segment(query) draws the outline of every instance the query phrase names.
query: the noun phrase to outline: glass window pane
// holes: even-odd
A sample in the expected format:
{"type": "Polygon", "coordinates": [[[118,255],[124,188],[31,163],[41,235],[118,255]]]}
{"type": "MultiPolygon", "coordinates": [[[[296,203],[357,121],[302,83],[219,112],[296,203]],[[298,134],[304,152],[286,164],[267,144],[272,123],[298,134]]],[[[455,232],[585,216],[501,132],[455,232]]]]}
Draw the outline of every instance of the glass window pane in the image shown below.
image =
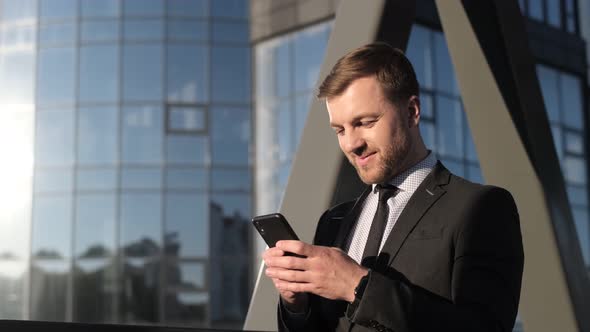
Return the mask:
{"type": "Polygon", "coordinates": [[[207,21],[203,20],[174,20],[172,19],[168,21],[167,30],[168,38],[173,41],[196,41],[194,42],[203,41],[207,41],[209,38],[209,26],[207,21]]]}
{"type": "Polygon", "coordinates": [[[102,0],[98,1],[94,0],[81,0],[81,7],[82,17],[86,18],[91,17],[96,17],[94,18],[103,17],[117,17],[120,13],[120,9],[121,5],[119,0],[102,0]]]}
{"type": "Polygon", "coordinates": [[[214,194],[211,200],[210,225],[210,236],[212,255],[219,256],[234,256],[249,252],[249,244],[248,229],[250,228],[251,206],[250,195],[242,194],[214,194]]]}
{"type": "MultiPolygon", "coordinates": [[[[59,24],[54,24],[44,25],[39,28],[39,42],[40,46],[71,45],[75,43],[77,38],[76,31],[76,23],[61,23],[59,24]]],[[[73,65],[76,63],[72,60],[71,64],[73,65]]]]}
{"type": "Polygon", "coordinates": [[[38,69],[37,102],[41,105],[56,103],[73,105],[75,101],[76,50],[73,48],[50,48],[48,49],[41,49],[39,52],[38,69]]]}
{"type": "Polygon", "coordinates": [[[547,8],[548,23],[553,26],[557,28],[561,28],[561,17],[560,0],[546,0],[547,8]]]}
{"type": "Polygon", "coordinates": [[[164,0],[123,0],[124,10],[124,15],[127,16],[164,16],[164,0]]]}
{"type": "Polygon", "coordinates": [[[162,170],[159,168],[132,168],[124,167],[122,170],[121,181],[121,185],[123,189],[161,189],[162,185],[162,170]]]}
{"type": "Polygon", "coordinates": [[[160,164],[163,159],[163,111],[160,106],[128,106],[123,109],[122,157],[123,163],[151,163],[160,164]]]}
{"type": "Polygon", "coordinates": [[[176,45],[172,44],[168,46],[167,55],[167,94],[169,102],[207,102],[209,93],[208,82],[208,73],[207,68],[209,67],[208,54],[208,50],[205,46],[185,45],[176,45]]]}
{"type": "Polygon", "coordinates": [[[217,164],[248,165],[250,162],[250,131],[251,127],[250,118],[250,112],[248,109],[234,108],[213,108],[210,113],[211,120],[212,152],[213,162],[217,164]]]}
{"type": "Polygon", "coordinates": [[[588,197],[588,192],[586,187],[585,186],[581,186],[567,185],[567,190],[569,201],[571,205],[576,205],[580,206],[581,205],[586,206],[589,204],[588,197]]]}
{"type": "Polygon", "coordinates": [[[36,0],[28,0],[6,1],[7,0],[0,2],[0,15],[1,21],[5,22],[26,21],[33,21],[36,17],[36,8],[37,10],[36,0]]]}
{"type": "Polygon", "coordinates": [[[116,41],[119,37],[119,20],[109,20],[107,21],[83,21],[81,24],[81,42],[93,42],[116,41]]]}
{"type": "Polygon", "coordinates": [[[294,153],[294,142],[293,142],[295,133],[293,131],[293,113],[290,108],[291,103],[290,100],[282,100],[277,107],[278,111],[272,116],[276,116],[276,121],[279,123],[274,127],[278,137],[270,142],[265,143],[273,145],[278,142],[278,146],[272,148],[278,148],[279,158],[280,161],[285,161],[291,158],[294,153]]]}
{"type": "Polygon", "coordinates": [[[124,36],[125,40],[139,41],[158,40],[162,40],[164,32],[164,22],[160,19],[141,19],[133,20],[129,19],[124,22],[124,36]]]}
{"type": "Polygon", "coordinates": [[[166,196],[166,216],[164,242],[166,254],[170,256],[183,257],[207,257],[209,253],[209,201],[206,194],[188,193],[169,193],[166,196]]]}
{"type": "Polygon", "coordinates": [[[116,102],[118,98],[119,82],[118,76],[119,58],[119,53],[118,46],[112,45],[97,45],[95,46],[83,46],[80,50],[79,94],[80,102],[116,102]]]}
{"type": "Polygon", "coordinates": [[[250,80],[250,70],[251,66],[250,55],[250,47],[213,47],[211,51],[212,53],[212,65],[212,77],[211,81],[212,87],[212,99],[216,101],[231,102],[250,103],[251,99],[250,80]]]}
{"type": "Polygon", "coordinates": [[[85,194],[77,196],[76,203],[76,222],[75,253],[78,258],[92,258],[112,256],[115,252],[115,223],[116,217],[115,212],[116,205],[115,194],[85,194]]]}
{"type": "Polygon", "coordinates": [[[573,132],[566,132],[565,137],[565,142],[566,150],[571,153],[582,154],[584,153],[584,145],[583,138],[581,133],[573,132]]]}
{"type": "Polygon", "coordinates": [[[435,59],[436,81],[436,88],[441,91],[453,94],[457,96],[460,95],[455,75],[454,69],[447,46],[445,38],[443,34],[437,31],[434,35],[434,53],[435,59]]]}
{"type": "Polygon", "coordinates": [[[111,168],[109,169],[78,169],[77,174],[77,179],[76,184],[78,191],[113,190],[117,190],[117,170],[111,168]]]}
{"type": "Polygon", "coordinates": [[[210,164],[209,141],[207,137],[192,136],[186,135],[168,135],[166,142],[166,159],[169,164],[193,164],[206,165],[210,164]]]}
{"type": "Polygon", "coordinates": [[[78,162],[81,164],[112,164],[117,162],[118,158],[118,111],[116,108],[104,107],[87,107],[85,108],[80,108],[78,116],[79,120],[78,139],[78,162]]]}
{"type": "Polygon", "coordinates": [[[191,132],[202,133],[206,131],[206,113],[204,108],[198,107],[176,106],[170,106],[168,110],[168,131],[191,132]]]}
{"type": "Polygon", "coordinates": [[[34,184],[36,193],[47,192],[69,192],[73,190],[73,172],[71,168],[58,168],[54,169],[37,169],[35,172],[34,184]]]}
{"type": "Polygon", "coordinates": [[[568,15],[566,18],[567,26],[567,32],[572,33],[576,33],[576,23],[575,16],[571,15],[572,16],[568,15]]]}
{"type": "Polygon", "coordinates": [[[309,94],[304,94],[302,95],[298,95],[295,99],[295,139],[298,145],[301,138],[309,111],[312,96],[309,94]]]}
{"type": "Polygon", "coordinates": [[[35,158],[36,165],[72,165],[74,161],[74,112],[70,110],[54,111],[45,110],[36,113],[35,158]]]}
{"type": "Polygon", "coordinates": [[[212,187],[214,191],[242,191],[246,193],[250,193],[251,191],[252,182],[251,173],[250,169],[235,170],[215,169],[215,167],[212,171],[212,187]]]}
{"type": "Polygon", "coordinates": [[[566,180],[572,183],[581,184],[586,184],[586,163],[585,159],[571,156],[565,156],[562,163],[563,167],[564,175],[566,180]]]}
{"type": "Polygon", "coordinates": [[[124,46],[123,55],[124,68],[123,73],[123,98],[127,101],[159,101],[163,100],[163,54],[164,50],[161,44],[140,44],[138,45],[128,45],[124,46]]]}
{"type": "Polygon", "coordinates": [[[51,259],[71,257],[72,215],[72,197],[69,195],[57,196],[45,196],[35,195],[33,205],[33,216],[32,239],[31,248],[33,256],[39,258],[51,258],[51,259]]]}
{"type": "Polygon", "coordinates": [[[428,29],[416,24],[413,24],[411,33],[407,48],[406,55],[413,65],[416,73],[417,79],[421,87],[432,88],[432,72],[433,74],[432,61],[431,32],[428,29]]]}
{"type": "Polygon", "coordinates": [[[74,272],[73,309],[73,322],[93,322],[114,323],[115,319],[113,310],[116,296],[114,284],[117,280],[116,269],[116,265],[113,258],[95,258],[77,260],[74,272]]]}
{"type": "Polygon", "coordinates": [[[468,165],[467,169],[468,173],[467,172],[467,177],[470,181],[482,184],[486,183],[485,182],[483,178],[481,170],[479,166],[468,165]]]}
{"type": "Polygon", "coordinates": [[[208,0],[166,0],[167,12],[169,16],[187,17],[205,17],[209,15],[208,0]]]}
{"type": "Polygon", "coordinates": [[[190,324],[192,326],[205,323],[208,316],[209,293],[183,292],[168,291],[165,296],[164,305],[165,310],[164,315],[165,322],[172,322],[183,325],[190,324]]]}
{"type": "Polygon", "coordinates": [[[177,290],[194,291],[206,289],[206,266],[202,263],[175,263],[169,262],[166,271],[166,282],[169,288],[173,288],[177,290]]]}
{"type": "Polygon", "coordinates": [[[0,52],[0,88],[0,104],[34,104],[35,61],[32,50],[23,50],[21,51],[0,52]]]}
{"type": "Polygon", "coordinates": [[[247,19],[249,16],[249,12],[248,1],[238,0],[215,0],[211,2],[211,15],[215,17],[234,18],[240,18],[247,19]]]}
{"type": "Polygon", "coordinates": [[[208,182],[208,174],[206,169],[202,168],[187,168],[177,169],[168,167],[166,171],[166,188],[171,189],[198,189],[205,190],[209,187],[208,182]]]}
{"type": "Polygon", "coordinates": [[[43,21],[50,20],[60,20],[73,19],[77,17],[78,11],[78,0],[39,0],[39,6],[40,16],[43,21]]]}
{"type": "Polygon", "coordinates": [[[581,78],[568,74],[561,74],[560,79],[561,97],[561,106],[563,116],[564,124],[570,127],[582,130],[584,128],[583,111],[582,102],[583,102],[581,78]]]}
{"type": "Polygon", "coordinates": [[[276,83],[273,79],[271,86],[276,90],[276,97],[289,97],[294,88],[293,75],[294,69],[292,64],[293,59],[292,52],[293,46],[291,42],[292,39],[284,38],[280,40],[282,43],[278,45],[274,53],[275,60],[272,73],[275,78],[276,76],[276,83]]]}
{"type": "Polygon", "coordinates": [[[294,59],[295,87],[295,91],[302,91],[311,90],[315,87],[323,57],[327,45],[330,27],[328,24],[323,24],[306,29],[304,33],[295,34],[293,41],[294,59]]]}
{"type": "Polygon", "coordinates": [[[241,22],[223,22],[213,21],[212,26],[212,37],[214,42],[222,42],[239,43],[248,44],[250,36],[249,34],[250,30],[247,21],[241,22]]]}
{"type": "Polygon", "coordinates": [[[556,71],[548,67],[540,65],[537,65],[537,73],[547,113],[550,121],[555,122],[560,121],[559,110],[560,110],[559,103],[558,92],[559,94],[558,85],[558,76],[556,71]]]}
{"type": "Polygon", "coordinates": [[[126,257],[145,257],[157,255],[160,253],[162,241],[162,197],[160,193],[125,193],[121,195],[121,204],[120,208],[121,224],[120,237],[121,245],[126,257]]]}
{"type": "Polygon", "coordinates": [[[427,119],[431,119],[434,117],[434,113],[433,98],[432,94],[421,92],[420,93],[420,114],[421,120],[425,118],[427,119]]]}
{"type": "Polygon", "coordinates": [[[25,289],[28,294],[28,277],[27,279],[28,264],[21,261],[0,261],[0,316],[3,320],[7,319],[16,320],[28,319],[23,312],[26,303],[25,294],[25,289]]]}
{"type": "Polygon", "coordinates": [[[460,102],[455,99],[439,96],[436,100],[436,112],[438,139],[437,151],[443,155],[463,158],[463,122],[463,112],[460,105],[460,102]]]}
{"type": "Polygon", "coordinates": [[[590,265],[590,235],[588,214],[587,209],[576,208],[572,210],[573,214],[574,221],[582,253],[586,266],[590,265]]]}
{"type": "Polygon", "coordinates": [[[461,177],[465,177],[465,167],[464,163],[449,159],[443,158],[441,158],[441,161],[448,170],[452,173],[456,175],[461,177]]]}
{"type": "Polygon", "coordinates": [[[474,141],[471,135],[470,129],[467,125],[466,127],[465,138],[466,149],[467,157],[466,155],[467,160],[475,162],[478,162],[478,157],[477,152],[474,141]]]}
{"type": "Polygon", "coordinates": [[[426,146],[426,148],[435,151],[437,150],[435,139],[436,141],[436,128],[433,122],[422,120],[424,121],[421,121],[419,126],[421,135],[424,142],[426,146]]]}
{"type": "Polygon", "coordinates": [[[551,127],[554,146],[556,149],[557,154],[559,159],[561,160],[563,159],[564,151],[563,144],[562,131],[560,126],[556,125],[552,125],[551,127]]]}
{"type": "Polygon", "coordinates": [[[540,21],[544,21],[543,8],[543,0],[529,0],[529,4],[528,8],[529,12],[528,13],[530,17],[536,19],[540,21]]]}
{"type": "Polygon", "coordinates": [[[242,321],[248,309],[251,292],[246,284],[241,280],[248,280],[249,276],[248,263],[251,258],[246,256],[236,257],[225,257],[222,259],[218,259],[222,262],[215,264],[211,264],[211,270],[210,274],[212,277],[209,286],[211,297],[216,299],[211,301],[210,316],[212,320],[218,322],[222,326],[223,322],[230,317],[235,320],[242,321]]]}
{"type": "Polygon", "coordinates": [[[158,260],[142,258],[129,258],[124,261],[123,272],[123,276],[121,300],[119,304],[121,312],[121,316],[126,318],[125,323],[131,323],[135,322],[143,324],[150,323],[156,323],[160,321],[158,313],[159,311],[160,264],[158,260]]]}
{"type": "Polygon", "coordinates": [[[37,320],[56,321],[66,321],[66,315],[68,292],[68,282],[70,270],[70,265],[69,261],[63,260],[35,260],[31,269],[31,319],[37,320]]]}
{"type": "Polygon", "coordinates": [[[24,49],[30,50],[34,49],[36,41],[36,28],[33,26],[16,26],[4,25],[0,30],[1,34],[0,39],[3,50],[20,51],[24,49]]]}

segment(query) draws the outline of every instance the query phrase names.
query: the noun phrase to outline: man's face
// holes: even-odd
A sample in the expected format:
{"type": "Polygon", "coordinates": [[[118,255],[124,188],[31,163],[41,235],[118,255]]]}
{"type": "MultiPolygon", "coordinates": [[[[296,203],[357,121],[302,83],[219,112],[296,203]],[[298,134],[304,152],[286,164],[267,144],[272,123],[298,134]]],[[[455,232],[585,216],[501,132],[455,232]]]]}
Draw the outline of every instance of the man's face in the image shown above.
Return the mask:
{"type": "Polygon", "coordinates": [[[376,78],[372,76],[358,79],[352,82],[342,95],[330,98],[326,102],[329,114],[331,127],[336,131],[340,147],[350,162],[356,169],[362,181],[367,184],[373,184],[386,182],[408,166],[409,156],[414,146],[411,127],[417,128],[417,120],[406,107],[409,103],[405,102],[395,105],[386,99],[376,78]]]}

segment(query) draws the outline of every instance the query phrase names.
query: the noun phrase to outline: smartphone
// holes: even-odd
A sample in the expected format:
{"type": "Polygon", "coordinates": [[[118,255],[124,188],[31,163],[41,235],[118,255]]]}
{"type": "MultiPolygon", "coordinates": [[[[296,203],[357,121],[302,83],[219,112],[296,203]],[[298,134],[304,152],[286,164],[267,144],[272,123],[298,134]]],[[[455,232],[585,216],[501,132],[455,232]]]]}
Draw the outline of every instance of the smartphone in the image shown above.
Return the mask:
{"type": "Polygon", "coordinates": [[[277,242],[280,240],[299,240],[299,239],[283,215],[279,213],[274,213],[272,214],[257,216],[252,219],[252,223],[269,247],[275,247],[277,242]]]}

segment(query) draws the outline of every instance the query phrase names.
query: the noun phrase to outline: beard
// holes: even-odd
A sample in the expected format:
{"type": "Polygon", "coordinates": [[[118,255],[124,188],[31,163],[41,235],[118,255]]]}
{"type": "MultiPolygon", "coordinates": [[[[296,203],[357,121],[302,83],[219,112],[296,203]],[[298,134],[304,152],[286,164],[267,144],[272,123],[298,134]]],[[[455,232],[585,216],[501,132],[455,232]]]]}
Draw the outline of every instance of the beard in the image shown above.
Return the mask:
{"type": "Polygon", "coordinates": [[[406,163],[411,147],[410,133],[408,128],[397,128],[396,133],[391,139],[391,143],[387,145],[381,150],[376,150],[367,145],[361,153],[351,153],[347,154],[347,158],[356,170],[361,180],[366,184],[373,184],[386,183],[406,168],[406,163]],[[355,161],[358,155],[362,155],[366,151],[376,151],[375,155],[376,159],[370,164],[362,166],[357,165],[355,161]]]}

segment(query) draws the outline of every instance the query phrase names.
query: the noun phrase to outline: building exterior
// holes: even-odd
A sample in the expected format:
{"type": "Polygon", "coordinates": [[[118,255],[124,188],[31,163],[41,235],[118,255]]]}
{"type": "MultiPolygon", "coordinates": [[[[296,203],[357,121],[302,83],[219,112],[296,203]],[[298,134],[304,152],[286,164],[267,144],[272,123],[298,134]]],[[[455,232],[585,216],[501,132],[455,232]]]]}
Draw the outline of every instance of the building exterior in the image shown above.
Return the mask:
{"type": "MultiPolygon", "coordinates": [[[[4,206],[0,212],[0,318],[134,324],[158,324],[209,327],[242,327],[257,271],[258,256],[265,246],[248,225],[251,216],[278,210],[305,121],[339,0],[0,0],[0,133],[5,135],[0,144],[4,206]]],[[[527,18],[528,42],[538,62],[537,70],[585,262],[590,267],[590,230],[588,214],[588,61],[585,42],[590,36],[587,4],[573,0],[520,0],[521,9],[527,18]]],[[[422,119],[421,129],[427,144],[450,170],[475,182],[484,182],[446,44],[433,0],[420,0],[407,51],[421,82],[422,119]]]]}

